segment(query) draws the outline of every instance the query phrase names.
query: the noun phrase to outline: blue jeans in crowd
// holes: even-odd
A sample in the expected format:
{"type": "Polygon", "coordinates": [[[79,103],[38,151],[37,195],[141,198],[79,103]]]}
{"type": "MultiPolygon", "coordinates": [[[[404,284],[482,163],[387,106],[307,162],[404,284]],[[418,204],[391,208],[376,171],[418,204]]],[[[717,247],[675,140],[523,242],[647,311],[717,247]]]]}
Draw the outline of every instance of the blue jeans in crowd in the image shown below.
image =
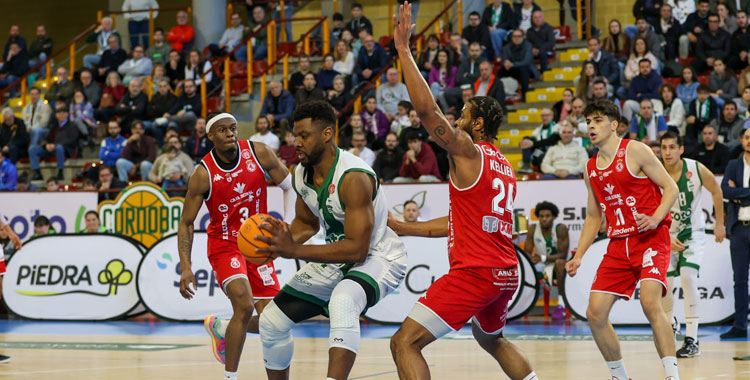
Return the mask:
{"type": "MultiPolygon", "coordinates": [[[[116,167],[119,179],[124,182],[128,181],[129,172],[135,165],[133,162],[124,158],[121,158],[116,161],[116,167]]],[[[141,179],[144,181],[148,181],[148,176],[153,165],[151,162],[144,160],[139,163],[141,179]]]]}
{"type": "MultiPolygon", "coordinates": [[[[265,60],[267,57],[267,44],[259,44],[254,46],[253,47],[253,60],[265,60]]],[[[234,57],[236,61],[243,62],[247,62],[247,45],[243,45],[234,53],[234,57]]]]}
{"type": "Polygon", "coordinates": [[[101,59],[101,56],[97,54],[86,54],[83,59],[83,63],[84,67],[91,69],[93,69],[93,67],[98,65],[101,59]]]}
{"type": "Polygon", "coordinates": [[[48,129],[44,127],[40,127],[39,126],[31,128],[30,135],[30,146],[38,145],[41,141],[48,133],[48,129]]]}
{"type": "MultiPolygon", "coordinates": [[[[283,18],[287,19],[291,19],[293,16],[293,8],[292,3],[293,2],[289,1],[285,3],[284,15],[283,18]]],[[[292,36],[292,22],[284,22],[285,31],[286,31],[287,42],[291,42],[294,40],[292,36]]],[[[273,19],[281,19],[280,13],[278,9],[274,9],[272,16],[273,19]]],[[[277,43],[281,37],[281,32],[280,34],[281,27],[280,23],[277,23],[276,34],[277,32],[277,43]]]]}
{"type": "Polygon", "coordinates": [[[730,243],[730,249],[731,259],[734,277],[734,305],[735,309],[734,322],[734,327],[743,330],[747,330],[748,324],[747,316],[749,299],[748,296],[748,270],[750,263],[750,226],[744,226],[740,221],[732,227],[730,243]]]}
{"type": "Polygon", "coordinates": [[[57,143],[53,152],[50,152],[45,149],[45,147],[38,145],[34,145],[29,148],[29,153],[30,165],[32,170],[38,170],[40,167],[40,159],[55,156],[57,163],[57,167],[60,171],[64,168],[65,156],[65,151],[63,146],[57,143]]]}
{"type": "Polygon", "coordinates": [[[509,32],[504,29],[497,28],[497,29],[491,31],[490,34],[492,45],[495,52],[495,58],[499,58],[502,56],[502,52],[503,42],[509,32]]]}
{"type": "MultiPolygon", "coordinates": [[[[0,89],[2,89],[10,85],[18,79],[19,77],[15,75],[9,74],[4,78],[0,78],[0,89]]],[[[14,87],[10,92],[10,96],[15,98],[16,92],[15,88],[14,87]]]]}
{"type": "MultiPolygon", "coordinates": [[[[165,179],[162,183],[162,189],[164,190],[168,188],[171,188],[184,187],[185,185],[184,181],[181,179],[174,181],[167,180],[165,179]]],[[[180,191],[170,191],[166,193],[170,196],[178,196],[180,195],[180,191]]]]}
{"type": "Polygon", "coordinates": [[[134,47],[139,45],[143,47],[144,51],[149,48],[149,21],[147,17],[146,19],[139,21],[128,21],[128,29],[130,38],[130,42],[131,52],[134,48],[134,47]]]}
{"type": "Polygon", "coordinates": [[[164,138],[166,130],[167,125],[159,125],[152,121],[143,121],[144,128],[147,133],[149,132],[153,134],[156,140],[158,146],[162,146],[164,142],[164,138]]]}
{"type": "MultiPolygon", "coordinates": [[[[47,56],[45,53],[41,53],[38,57],[30,59],[29,62],[29,67],[32,68],[38,64],[47,60],[47,56]]],[[[39,76],[40,78],[44,78],[46,74],[46,65],[42,65],[39,70],[39,76]]]]}

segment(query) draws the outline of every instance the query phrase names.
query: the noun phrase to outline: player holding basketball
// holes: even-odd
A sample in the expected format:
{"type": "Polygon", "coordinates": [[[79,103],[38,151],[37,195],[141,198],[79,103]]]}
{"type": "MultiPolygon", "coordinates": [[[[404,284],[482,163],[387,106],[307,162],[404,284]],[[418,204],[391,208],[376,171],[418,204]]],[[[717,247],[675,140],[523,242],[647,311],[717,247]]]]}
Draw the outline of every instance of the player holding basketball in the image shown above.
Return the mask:
{"type": "Polygon", "coordinates": [[[679,189],[678,199],[671,208],[672,223],[670,230],[672,249],[668,273],[668,294],[663,299],[663,306],[669,321],[675,320],[674,326],[679,332],[679,323],[673,315],[674,298],[672,291],[675,277],[680,275],[684,298],[684,306],[686,322],[686,334],[683,345],[677,352],[677,356],[681,358],[700,356],[700,348],[697,334],[699,321],[698,308],[699,297],[698,288],[698,275],[705,248],[705,221],[700,203],[703,186],[711,193],[715,212],[715,222],[714,233],[716,242],[722,242],[726,235],[724,224],[723,193],[712,172],[699,162],[681,157],[684,152],[683,140],[677,133],[669,131],[660,138],[661,152],[665,168],[676,183],[679,189]]]}
{"type": "Polygon", "coordinates": [[[407,263],[406,248],[398,237],[387,225],[387,201],[375,173],[362,159],[336,147],[334,130],[336,121],[334,110],[327,102],[311,101],[298,106],[293,115],[295,145],[300,161],[293,174],[293,188],[298,194],[295,217],[290,226],[269,218],[259,226],[272,233],[273,237],[261,236],[254,237],[271,245],[267,248],[258,248],[257,252],[275,253],[280,256],[308,261],[281,290],[261,315],[259,328],[263,346],[263,353],[268,379],[288,379],[293,350],[292,325],[321,314],[330,316],[328,379],[344,380],[348,378],[360,344],[359,316],[396,288],[404,277],[407,263]],[[322,224],[325,234],[326,245],[301,245],[320,230],[322,224]]]}
{"type": "MultiPolygon", "coordinates": [[[[16,250],[20,250],[23,244],[19,238],[10,226],[10,222],[7,217],[7,216],[0,214],[0,238],[5,239],[9,239],[14,246],[16,250]]],[[[4,252],[2,246],[0,246],[0,298],[2,298],[2,280],[6,271],[4,252]]],[[[11,361],[11,357],[4,355],[0,355],[0,363],[8,363],[11,361]]]]}
{"type": "Polygon", "coordinates": [[[519,284],[518,262],[512,241],[513,221],[513,203],[516,193],[516,180],[511,164],[492,142],[503,119],[502,107],[498,101],[489,97],[473,97],[466,103],[454,129],[439,109],[412,56],[409,46],[409,39],[414,27],[411,23],[411,4],[405,2],[400,8],[394,38],[411,100],[430,136],[449,153],[450,173],[450,207],[448,216],[425,222],[405,223],[394,222],[394,229],[400,233],[421,236],[448,236],[450,271],[431,285],[424,296],[419,299],[398,331],[391,339],[391,350],[401,379],[430,379],[430,372],[421,351],[425,346],[446,334],[462,327],[469,319],[473,319],[473,334],[480,346],[496,359],[505,373],[513,380],[529,380],[537,378],[525,356],[502,335],[509,302],[519,284]]]}
{"type": "Polygon", "coordinates": [[[608,366],[613,380],[627,380],[628,376],[623,363],[618,338],[608,318],[614,302],[619,298],[630,300],[640,280],[640,300],[642,308],[652,327],[655,344],[662,361],[668,380],[679,380],[674,339],[670,324],[662,307],[661,299],[667,292],[666,278],[670,254],[669,228],[671,221],[669,212],[677,197],[678,187],[648,146],[642,143],[617,137],[616,131],[620,118],[618,109],[610,100],[589,102],[584,111],[592,144],[600,150],[588,161],[584,180],[588,189],[587,213],[576,254],[565,266],[570,276],[575,276],[583,257],[595,238],[601,224],[602,212],[606,214],[607,230],[610,241],[591,288],[587,317],[594,339],[608,366]]]}
{"type": "Polygon", "coordinates": [[[191,299],[197,289],[197,283],[191,268],[191,257],[194,220],[204,200],[209,211],[210,223],[207,229],[208,241],[208,257],[221,287],[230,300],[233,308],[233,317],[228,320],[209,315],[203,322],[212,339],[212,344],[215,358],[225,365],[225,379],[236,379],[238,366],[245,338],[247,332],[258,333],[258,317],[252,317],[254,308],[260,315],[264,308],[280,290],[273,263],[258,265],[247,262],[237,247],[237,237],[241,224],[252,215],[266,212],[266,174],[284,190],[285,218],[293,208],[294,194],[291,190],[291,176],[286,168],[265,144],[237,139],[237,121],[231,114],[221,113],[209,118],[206,127],[207,136],[214,143],[214,147],[202,160],[190,179],[178,231],[178,239],[181,269],[180,292],[184,298],[191,299]]]}

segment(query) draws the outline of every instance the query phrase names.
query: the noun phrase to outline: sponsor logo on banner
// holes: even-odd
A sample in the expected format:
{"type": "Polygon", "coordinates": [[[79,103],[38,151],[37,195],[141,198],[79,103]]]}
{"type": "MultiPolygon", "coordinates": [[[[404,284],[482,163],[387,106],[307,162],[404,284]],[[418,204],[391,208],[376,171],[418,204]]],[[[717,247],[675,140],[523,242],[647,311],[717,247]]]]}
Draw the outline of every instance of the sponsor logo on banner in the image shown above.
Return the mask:
{"type": "Polygon", "coordinates": [[[96,209],[97,199],[97,192],[61,192],[55,193],[41,192],[4,192],[2,196],[2,214],[8,218],[11,227],[21,240],[25,241],[34,235],[34,221],[38,216],[43,215],[49,218],[52,227],[56,233],[76,233],[85,230],[85,211],[96,209]]]}
{"type": "Polygon", "coordinates": [[[11,311],[21,316],[34,319],[89,320],[103,320],[123,316],[135,307],[138,303],[134,274],[142,255],[135,242],[119,236],[100,234],[55,234],[32,239],[8,263],[6,275],[3,281],[4,299],[11,311]]]}
{"type": "Polygon", "coordinates": [[[114,233],[130,237],[149,247],[164,236],[177,231],[181,215],[183,201],[183,197],[169,197],[158,187],[151,183],[145,182],[138,182],[124,189],[114,201],[104,201],[99,206],[99,213],[103,226],[114,233]]]}

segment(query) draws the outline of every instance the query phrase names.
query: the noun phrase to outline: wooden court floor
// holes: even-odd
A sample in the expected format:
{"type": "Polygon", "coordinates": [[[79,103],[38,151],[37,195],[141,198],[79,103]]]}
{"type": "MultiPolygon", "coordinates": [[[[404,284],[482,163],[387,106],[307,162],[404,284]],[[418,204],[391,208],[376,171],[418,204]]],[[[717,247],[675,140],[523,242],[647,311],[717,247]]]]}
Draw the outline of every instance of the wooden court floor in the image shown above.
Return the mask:
{"type": "MultiPolygon", "coordinates": [[[[211,357],[209,338],[173,336],[0,334],[0,342],[6,342],[0,352],[12,356],[12,363],[0,364],[0,378],[27,379],[222,379],[223,367],[211,357]],[[151,350],[165,345],[195,345],[167,349],[151,350]],[[26,347],[8,347],[9,342],[24,342],[26,347]],[[44,347],[56,342],[66,349],[52,349],[44,347]],[[120,350],[129,347],[135,351],[120,350]]],[[[593,341],[561,341],[517,340],[516,344],[527,354],[540,378],[544,380],[571,379],[609,379],[608,372],[593,341]]],[[[470,339],[443,339],[428,347],[425,353],[434,379],[506,379],[498,365],[470,339]]],[[[750,379],[750,361],[734,361],[731,357],[750,355],[750,342],[701,342],[702,356],[698,358],[679,360],[680,373],[682,380],[715,379],[750,379]]],[[[350,379],[396,379],[395,367],[391,358],[388,339],[363,339],[360,352],[352,372],[350,379]]],[[[291,379],[324,379],[327,365],[327,338],[297,338],[295,342],[295,351],[291,375],[291,379]]],[[[663,370],[652,343],[648,341],[628,341],[622,343],[623,354],[630,376],[634,379],[663,379],[663,370]]],[[[240,379],[265,379],[259,337],[248,335],[240,368],[240,379]]]]}

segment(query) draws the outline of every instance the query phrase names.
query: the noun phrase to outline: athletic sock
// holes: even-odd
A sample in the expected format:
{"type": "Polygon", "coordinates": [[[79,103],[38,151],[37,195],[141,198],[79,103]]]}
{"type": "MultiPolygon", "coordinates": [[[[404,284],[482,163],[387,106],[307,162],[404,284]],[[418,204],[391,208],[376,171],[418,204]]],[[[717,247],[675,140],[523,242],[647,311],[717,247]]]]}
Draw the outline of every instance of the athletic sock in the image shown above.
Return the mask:
{"type": "Polygon", "coordinates": [[[671,378],[670,380],[679,380],[678,368],[677,364],[677,360],[675,356],[668,356],[661,359],[664,367],[666,376],[669,380],[670,376],[671,378]]]}
{"type": "Polygon", "coordinates": [[[688,317],[690,318],[686,318],[686,336],[693,338],[697,343],[698,339],[697,333],[699,324],[699,318],[695,317],[688,317]]]}
{"type": "Polygon", "coordinates": [[[558,295],[558,306],[562,306],[565,307],[564,299],[563,299],[562,295],[558,295]]]}
{"type": "Polygon", "coordinates": [[[522,379],[525,380],[538,380],[538,378],[536,374],[532,371],[531,373],[524,378],[522,379]]]}
{"type": "Polygon", "coordinates": [[[225,371],[224,379],[227,380],[237,380],[238,378],[237,376],[237,372],[231,372],[225,371]]]}
{"type": "Polygon", "coordinates": [[[226,335],[226,331],[230,321],[229,319],[220,318],[219,320],[219,324],[218,331],[221,335],[223,337],[227,336],[226,335]]]}
{"type": "Polygon", "coordinates": [[[617,380],[627,380],[629,379],[624,365],[624,361],[621,359],[617,361],[611,361],[606,362],[609,369],[612,377],[617,380]]]}

